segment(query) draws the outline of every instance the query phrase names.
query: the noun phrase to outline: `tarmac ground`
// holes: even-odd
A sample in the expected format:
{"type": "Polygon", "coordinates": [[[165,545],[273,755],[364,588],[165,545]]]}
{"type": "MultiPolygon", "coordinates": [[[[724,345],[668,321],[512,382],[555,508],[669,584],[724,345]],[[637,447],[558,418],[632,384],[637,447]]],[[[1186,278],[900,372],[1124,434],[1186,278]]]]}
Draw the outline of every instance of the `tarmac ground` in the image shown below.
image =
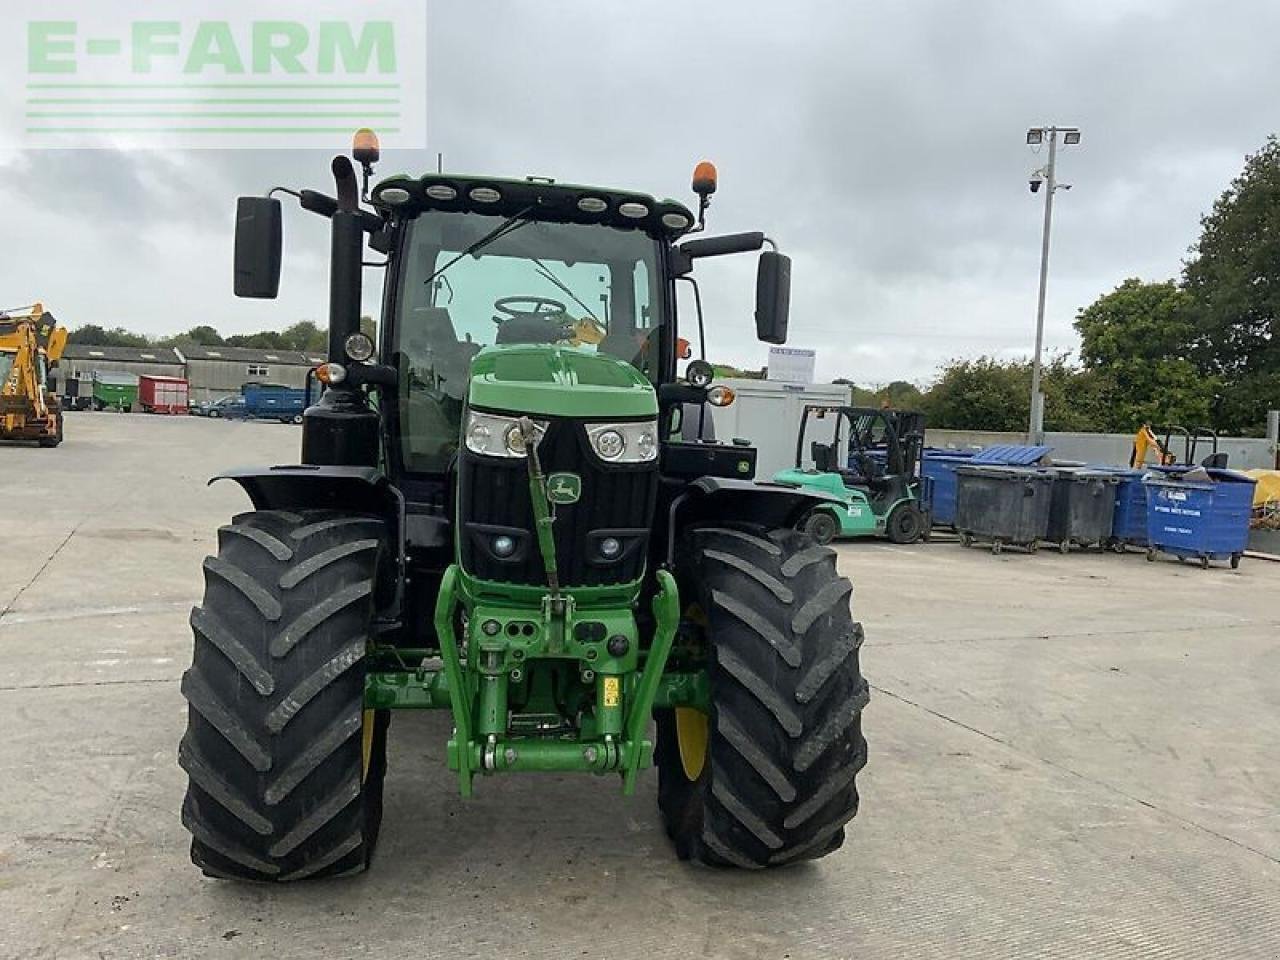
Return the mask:
{"type": "Polygon", "coordinates": [[[235,484],[204,482],[227,466],[297,461],[297,426],[82,412],[69,415],[60,449],[0,448],[0,957],[421,957],[1000,958],[1280,958],[1280,565],[1247,559],[1238,571],[1098,553],[998,555],[941,541],[906,548],[865,541],[837,547],[867,636],[862,665],[874,689],[864,722],[872,754],[860,782],[863,804],[842,849],[818,863],[763,874],[716,871],[678,862],[660,826],[652,773],[634,798],[620,797],[614,780],[552,775],[483,779],[473,800],[461,801],[445,768],[446,715],[397,715],[392,725],[382,840],[372,871],[358,878],[285,887],[240,886],[204,878],[190,862],[178,811],[186,781],[175,760],[186,711],[177,685],[191,653],[187,612],[201,592],[201,559],[213,550],[216,527],[249,505],[235,484]]]}

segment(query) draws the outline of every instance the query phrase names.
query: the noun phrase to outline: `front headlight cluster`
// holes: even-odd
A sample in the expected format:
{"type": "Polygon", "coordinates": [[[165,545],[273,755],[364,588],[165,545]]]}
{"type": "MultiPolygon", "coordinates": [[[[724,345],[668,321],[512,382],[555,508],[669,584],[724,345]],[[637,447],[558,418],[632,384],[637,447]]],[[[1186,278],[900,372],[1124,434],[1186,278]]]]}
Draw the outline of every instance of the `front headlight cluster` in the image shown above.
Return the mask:
{"type": "MultiPolygon", "coordinates": [[[[658,456],[657,420],[625,422],[586,424],[586,430],[592,449],[601,459],[616,463],[637,463],[653,461],[658,456]]],[[[526,443],[517,417],[469,411],[464,430],[464,442],[469,451],[482,455],[507,458],[522,458],[526,456],[526,443]]],[[[540,439],[547,427],[546,422],[534,421],[534,425],[540,439]]]]}
{"type": "Polygon", "coordinates": [[[658,452],[656,419],[647,421],[589,424],[586,428],[591,445],[596,454],[606,461],[625,463],[647,462],[656,459],[658,452]]]}
{"type": "MultiPolygon", "coordinates": [[[[525,439],[517,418],[471,411],[468,415],[464,436],[467,448],[477,454],[509,458],[521,458],[526,456],[525,439]]],[[[545,431],[546,424],[535,420],[534,425],[539,435],[545,431]]]]}

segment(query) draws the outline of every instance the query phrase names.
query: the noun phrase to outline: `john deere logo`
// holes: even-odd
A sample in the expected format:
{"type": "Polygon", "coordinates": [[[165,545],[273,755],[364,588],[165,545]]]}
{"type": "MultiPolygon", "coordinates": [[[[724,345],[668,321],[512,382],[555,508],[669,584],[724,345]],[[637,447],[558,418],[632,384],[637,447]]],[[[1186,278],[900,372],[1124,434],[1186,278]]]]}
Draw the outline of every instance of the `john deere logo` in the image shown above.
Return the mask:
{"type": "Polygon", "coordinates": [[[567,472],[549,474],[547,482],[547,497],[550,502],[560,505],[566,505],[576,503],[581,497],[581,479],[578,474],[567,472]]]}

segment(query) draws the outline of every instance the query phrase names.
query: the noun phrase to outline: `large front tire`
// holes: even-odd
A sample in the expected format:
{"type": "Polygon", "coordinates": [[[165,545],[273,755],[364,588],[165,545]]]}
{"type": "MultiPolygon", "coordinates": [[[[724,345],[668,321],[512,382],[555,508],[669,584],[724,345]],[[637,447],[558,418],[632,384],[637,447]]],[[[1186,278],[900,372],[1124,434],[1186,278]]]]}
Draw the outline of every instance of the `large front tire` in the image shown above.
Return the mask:
{"type": "Polygon", "coordinates": [[[358,872],[369,864],[380,825],[388,713],[364,710],[365,654],[372,627],[378,565],[383,552],[384,524],[374,518],[323,511],[302,512],[262,511],[241,515],[219,530],[219,551],[204,563],[206,587],[203,603],[192,611],[194,659],[181,684],[189,706],[188,728],[179,748],[179,762],[190,778],[181,818],[192,835],[191,859],[210,876],[276,882],[358,872]]]}
{"type": "Polygon", "coordinates": [[[754,868],[784,865],[823,856],[842,846],[845,825],[858,811],[856,775],[866,763],[866,743],[861,731],[861,713],[869,694],[857,661],[863,633],[850,614],[851,584],[836,573],[834,552],[796,531],[726,528],[699,528],[690,537],[682,581],[699,604],[691,619],[704,621],[709,650],[710,712],[701,718],[703,757],[696,756],[700,725],[694,710],[659,711],[656,749],[660,809],[679,856],[715,865],[754,868]]]}

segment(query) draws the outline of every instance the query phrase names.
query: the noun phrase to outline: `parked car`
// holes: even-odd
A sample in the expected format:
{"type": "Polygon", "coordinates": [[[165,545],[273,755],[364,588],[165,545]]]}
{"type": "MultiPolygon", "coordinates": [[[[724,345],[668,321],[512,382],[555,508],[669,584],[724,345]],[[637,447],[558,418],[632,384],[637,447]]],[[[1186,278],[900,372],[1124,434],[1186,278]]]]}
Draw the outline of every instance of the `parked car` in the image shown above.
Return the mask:
{"type": "Polygon", "coordinates": [[[214,418],[241,418],[245,416],[244,408],[245,406],[244,397],[237,395],[221,397],[214,401],[205,401],[191,407],[189,412],[193,415],[214,418]]]}

